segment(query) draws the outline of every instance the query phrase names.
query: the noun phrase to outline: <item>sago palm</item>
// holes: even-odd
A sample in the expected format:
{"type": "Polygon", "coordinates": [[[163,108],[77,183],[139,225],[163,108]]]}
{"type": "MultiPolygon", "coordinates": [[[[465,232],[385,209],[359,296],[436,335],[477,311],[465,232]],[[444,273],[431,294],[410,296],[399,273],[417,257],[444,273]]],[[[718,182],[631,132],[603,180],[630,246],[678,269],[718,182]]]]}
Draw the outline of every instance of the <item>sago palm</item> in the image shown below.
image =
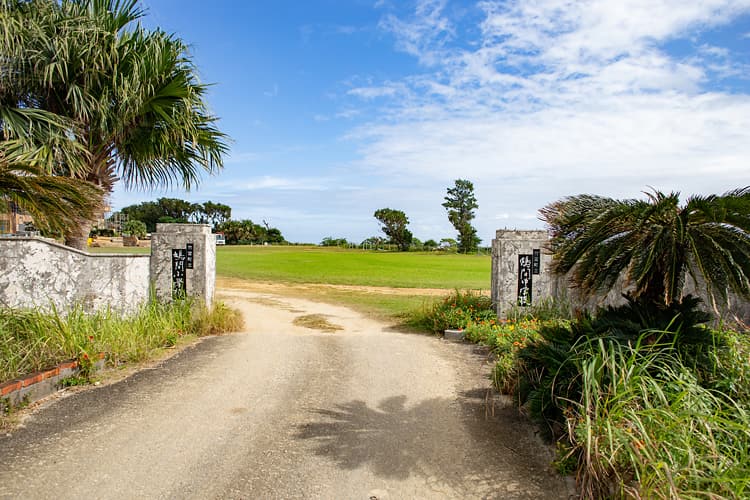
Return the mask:
{"type": "MultiPolygon", "coordinates": [[[[102,208],[104,194],[111,191],[116,181],[121,178],[127,186],[147,188],[179,184],[188,189],[198,182],[201,171],[213,173],[222,167],[222,155],[226,150],[225,136],[215,127],[216,118],[208,112],[205,101],[206,87],[198,82],[196,73],[182,41],[161,31],[148,31],[136,23],[143,14],[136,0],[33,0],[29,2],[5,0],[0,24],[3,39],[13,44],[3,56],[10,62],[3,69],[3,80],[17,80],[15,96],[20,106],[47,110],[70,120],[73,125],[69,132],[85,150],[86,168],[82,178],[100,187],[102,195],[95,201],[102,208]]],[[[91,225],[91,220],[81,220],[67,234],[66,239],[71,246],[83,247],[91,225]]],[[[62,163],[56,174],[72,174],[67,164],[62,163]]]]}
{"type": "Polygon", "coordinates": [[[750,298],[750,188],[745,187],[719,195],[689,197],[684,205],[680,205],[678,193],[665,194],[657,191],[647,194],[647,200],[617,200],[600,196],[582,195],[565,198],[549,205],[540,211],[551,232],[550,250],[553,254],[553,271],[562,274],[571,273],[571,281],[586,296],[608,292],[623,275],[636,296],[667,305],[682,299],[688,274],[698,286],[705,287],[714,307],[731,293],[743,298],[750,298]]]}

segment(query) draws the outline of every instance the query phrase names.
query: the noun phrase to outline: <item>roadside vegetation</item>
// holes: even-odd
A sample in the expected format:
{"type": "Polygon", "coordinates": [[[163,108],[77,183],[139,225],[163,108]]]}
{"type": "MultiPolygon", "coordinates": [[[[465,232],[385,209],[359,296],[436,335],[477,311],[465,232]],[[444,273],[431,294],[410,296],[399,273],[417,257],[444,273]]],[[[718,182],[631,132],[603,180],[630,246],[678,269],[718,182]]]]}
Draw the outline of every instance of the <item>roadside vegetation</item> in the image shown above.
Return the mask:
{"type": "Polygon", "coordinates": [[[557,446],[558,456],[555,465],[561,473],[576,475],[582,498],[746,498],[750,493],[750,340],[746,333],[707,326],[708,315],[697,308],[698,300],[689,297],[671,310],[650,310],[640,301],[571,319],[565,312],[567,308],[550,303],[510,314],[508,319],[498,319],[485,297],[458,291],[451,296],[412,314],[411,324],[438,332],[446,328],[462,329],[467,340],[488,346],[497,357],[491,380],[498,391],[511,397],[557,446]]]}
{"type": "Polygon", "coordinates": [[[85,369],[102,353],[107,365],[114,366],[146,360],[169,348],[202,336],[237,331],[243,327],[240,312],[218,302],[210,311],[186,299],[166,305],[152,300],[135,313],[124,316],[111,311],[87,313],[80,309],[74,309],[64,314],[57,311],[47,312],[36,310],[0,310],[0,383],[47,368],[53,367],[66,360],[76,359],[84,370],[83,377],[89,377],[93,374],[85,369]]]}
{"type": "Polygon", "coordinates": [[[486,345],[497,355],[491,381],[499,391],[510,396],[558,447],[556,466],[561,473],[575,474],[581,498],[748,498],[750,494],[750,341],[744,325],[717,316],[729,292],[746,301],[750,296],[750,189],[739,189],[720,196],[692,197],[682,206],[676,194],[652,193],[644,200],[617,200],[587,195],[567,198],[546,206],[542,214],[552,233],[553,269],[568,276],[582,297],[595,297],[608,293],[623,274],[631,285],[622,305],[572,313],[569,305],[550,302],[512,311],[505,319],[495,319],[492,306],[484,297],[457,291],[452,296],[412,314],[411,324],[439,332],[446,328],[464,329],[465,339],[486,345]],[[702,285],[701,293],[709,298],[708,304],[684,292],[687,276],[702,285]]]}

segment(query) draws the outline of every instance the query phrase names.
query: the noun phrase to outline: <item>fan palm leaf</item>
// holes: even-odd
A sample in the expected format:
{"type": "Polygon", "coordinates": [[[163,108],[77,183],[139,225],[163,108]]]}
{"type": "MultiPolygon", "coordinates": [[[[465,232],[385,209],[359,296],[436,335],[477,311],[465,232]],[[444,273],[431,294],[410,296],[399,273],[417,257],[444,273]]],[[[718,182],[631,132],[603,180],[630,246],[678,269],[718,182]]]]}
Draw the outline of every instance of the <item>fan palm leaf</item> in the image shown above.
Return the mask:
{"type": "Polygon", "coordinates": [[[93,216],[93,207],[91,200],[101,195],[93,185],[73,178],[54,175],[63,166],[73,173],[86,171],[86,151],[69,137],[70,123],[60,117],[42,110],[14,108],[0,106],[0,130],[3,136],[0,142],[0,198],[5,202],[0,204],[0,212],[8,207],[8,200],[31,214],[37,227],[55,232],[64,231],[79,219],[93,216]]]}
{"type": "MultiPolygon", "coordinates": [[[[1,58],[9,61],[5,79],[12,74],[15,87],[0,85],[0,98],[6,101],[15,99],[20,107],[46,110],[69,120],[75,126],[70,129],[75,141],[85,149],[86,167],[83,173],[72,168],[64,172],[103,187],[98,204],[118,179],[122,179],[127,187],[144,188],[179,186],[190,189],[198,183],[202,173],[214,173],[222,168],[222,155],[227,151],[226,138],[216,126],[217,118],[209,113],[206,104],[206,86],[199,83],[185,44],[177,38],[158,30],[148,31],[136,23],[144,13],[136,0],[33,0],[26,2],[5,0],[0,25],[2,38],[16,42],[1,58]]],[[[92,222],[81,219],[67,239],[72,244],[82,246],[92,222]]]]}

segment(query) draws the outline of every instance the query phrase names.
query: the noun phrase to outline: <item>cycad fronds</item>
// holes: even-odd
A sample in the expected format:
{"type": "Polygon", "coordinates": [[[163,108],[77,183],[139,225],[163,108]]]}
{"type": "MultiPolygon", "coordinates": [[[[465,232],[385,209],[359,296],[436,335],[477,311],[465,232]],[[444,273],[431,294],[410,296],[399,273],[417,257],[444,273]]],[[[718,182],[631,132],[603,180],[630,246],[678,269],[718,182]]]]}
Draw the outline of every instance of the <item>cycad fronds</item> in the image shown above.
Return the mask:
{"type": "Polygon", "coordinates": [[[745,298],[750,297],[750,188],[742,188],[720,195],[690,197],[684,206],[680,206],[678,193],[665,194],[657,191],[647,194],[647,200],[618,200],[588,195],[573,196],[550,204],[541,211],[542,218],[549,226],[552,236],[550,248],[553,254],[553,270],[561,274],[570,273],[573,282],[586,297],[611,290],[623,275],[634,288],[634,296],[643,295],[664,305],[681,300],[688,274],[699,284],[705,284],[711,297],[726,300],[729,291],[745,298]]]}

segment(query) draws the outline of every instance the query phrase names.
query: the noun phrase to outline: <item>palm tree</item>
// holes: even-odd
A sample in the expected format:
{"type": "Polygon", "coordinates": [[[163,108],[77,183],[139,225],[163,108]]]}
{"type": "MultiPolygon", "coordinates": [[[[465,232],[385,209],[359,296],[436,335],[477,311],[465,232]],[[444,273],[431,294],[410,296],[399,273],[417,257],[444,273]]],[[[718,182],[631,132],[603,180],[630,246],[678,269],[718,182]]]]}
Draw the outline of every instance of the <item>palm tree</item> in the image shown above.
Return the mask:
{"type": "Polygon", "coordinates": [[[647,200],[621,200],[589,195],[568,197],[553,203],[541,210],[541,217],[549,226],[551,233],[550,249],[553,254],[553,270],[560,274],[571,273],[572,283],[579,288],[585,297],[611,290],[621,276],[625,276],[633,289],[632,295],[666,306],[682,300],[688,274],[697,285],[703,283],[716,311],[718,299],[725,301],[730,292],[744,298],[750,298],[750,186],[718,195],[690,197],[684,205],[680,205],[678,193],[665,194],[657,191],[647,194],[647,200]]]}
{"type": "MultiPolygon", "coordinates": [[[[183,41],[161,31],[147,31],[136,22],[144,15],[136,0],[4,0],[0,27],[7,51],[2,57],[9,62],[3,70],[3,80],[15,80],[14,85],[0,85],[3,100],[16,99],[20,107],[46,110],[69,120],[72,125],[69,132],[83,149],[86,163],[83,174],[62,161],[52,173],[76,176],[102,188],[93,201],[102,211],[105,196],[121,178],[127,187],[148,188],[180,184],[188,190],[198,182],[201,170],[212,174],[222,168],[222,155],[227,149],[225,136],[215,126],[216,118],[209,113],[205,101],[206,86],[199,83],[183,41]]],[[[93,220],[81,218],[66,233],[66,244],[83,249],[93,220]]]]}

